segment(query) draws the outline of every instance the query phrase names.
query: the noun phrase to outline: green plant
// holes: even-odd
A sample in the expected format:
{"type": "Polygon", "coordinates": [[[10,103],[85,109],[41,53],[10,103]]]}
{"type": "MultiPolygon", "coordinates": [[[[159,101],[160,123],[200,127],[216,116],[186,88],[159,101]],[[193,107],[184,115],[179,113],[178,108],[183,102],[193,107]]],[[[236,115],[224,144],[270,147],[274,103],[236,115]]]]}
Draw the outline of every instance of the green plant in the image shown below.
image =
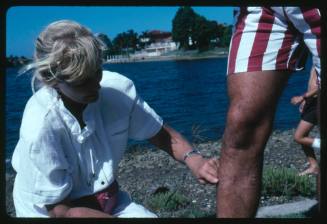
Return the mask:
{"type": "Polygon", "coordinates": [[[147,198],[146,204],[153,210],[158,211],[160,210],[171,211],[184,207],[190,203],[190,200],[183,195],[177,191],[173,192],[169,191],[164,193],[160,193],[153,195],[148,199],[147,198]]]}
{"type": "Polygon", "coordinates": [[[263,196],[285,196],[290,197],[299,195],[304,196],[313,196],[316,192],[314,178],[307,176],[298,176],[296,170],[288,168],[277,168],[268,166],[264,168],[263,172],[262,193],[263,196]]]}

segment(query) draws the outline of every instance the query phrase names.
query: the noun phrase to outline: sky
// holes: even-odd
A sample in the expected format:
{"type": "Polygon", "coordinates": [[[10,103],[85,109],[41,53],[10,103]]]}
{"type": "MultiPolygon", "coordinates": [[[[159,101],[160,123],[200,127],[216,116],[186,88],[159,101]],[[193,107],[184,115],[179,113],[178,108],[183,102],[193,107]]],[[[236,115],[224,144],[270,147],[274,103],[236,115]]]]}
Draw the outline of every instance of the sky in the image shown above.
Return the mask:
{"type": "MultiPolygon", "coordinates": [[[[89,28],[93,33],[105,33],[111,40],[119,33],[132,29],[139,34],[143,31],[150,30],[154,30],[171,31],[172,27],[172,21],[179,7],[141,6],[107,6],[103,7],[87,6],[17,6],[8,9],[6,16],[6,55],[33,57],[34,42],[40,32],[50,23],[57,20],[66,19],[73,20],[89,28]]],[[[232,24],[232,7],[221,7],[214,6],[210,7],[192,7],[195,12],[205,17],[209,20],[214,20],[220,23],[232,24]]]]}

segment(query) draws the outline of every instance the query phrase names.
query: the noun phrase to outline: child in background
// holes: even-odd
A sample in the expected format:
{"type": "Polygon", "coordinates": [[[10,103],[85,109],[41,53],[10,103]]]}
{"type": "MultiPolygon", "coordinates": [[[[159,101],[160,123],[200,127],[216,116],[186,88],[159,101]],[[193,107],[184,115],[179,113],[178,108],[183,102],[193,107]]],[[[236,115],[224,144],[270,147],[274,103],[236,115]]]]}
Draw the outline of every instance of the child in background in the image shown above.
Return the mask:
{"type": "Polygon", "coordinates": [[[298,143],[302,145],[302,148],[307,158],[309,164],[308,168],[299,174],[301,176],[309,174],[319,174],[319,166],[313,149],[320,150],[320,138],[313,138],[309,136],[310,132],[317,123],[318,117],[317,109],[318,97],[318,92],[319,90],[317,80],[317,76],[316,72],[314,68],[311,69],[310,79],[309,79],[307,92],[300,96],[296,96],[292,97],[291,102],[294,106],[300,104],[299,109],[301,113],[301,119],[295,132],[294,136],[294,140],[298,143]]]}

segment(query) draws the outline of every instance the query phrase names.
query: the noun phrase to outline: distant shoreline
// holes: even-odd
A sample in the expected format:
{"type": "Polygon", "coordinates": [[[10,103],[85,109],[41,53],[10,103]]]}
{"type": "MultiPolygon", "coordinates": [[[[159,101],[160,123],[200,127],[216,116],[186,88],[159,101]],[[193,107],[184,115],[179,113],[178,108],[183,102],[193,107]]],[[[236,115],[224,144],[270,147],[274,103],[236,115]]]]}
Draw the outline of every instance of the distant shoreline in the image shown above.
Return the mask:
{"type": "Polygon", "coordinates": [[[225,58],[228,56],[226,55],[218,56],[218,55],[216,56],[212,56],[194,57],[181,57],[175,56],[177,57],[166,56],[152,57],[140,59],[133,59],[123,60],[115,62],[106,62],[103,64],[114,64],[133,63],[143,62],[162,61],[186,61],[197,60],[215,58],[225,58]]]}
{"type": "Polygon", "coordinates": [[[115,64],[128,63],[145,62],[166,61],[178,61],[199,60],[203,59],[220,58],[226,58],[228,55],[228,49],[224,48],[220,48],[222,49],[217,49],[206,51],[200,53],[197,51],[177,51],[168,53],[168,55],[153,56],[143,57],[128,57],[104,62],[104,64],[115,64]]]}
{"type": "MultiPolygon", "coordinates": [[[[102,64],[113,64],[128,63],[145,62],[168,61],[181,61],[196,60],[216,58],[226,58],[228,55],[228,48],[218,48],[216,49],[210,50],[202,52],[198,52],[197,50],[191,50],[185,51],[179,50],[171,52],[158,56],[136,57],[131,56],[129,57],[118,59],[111,61],[106,61],[102,64]]],[[[32,61],[32,59],[23,56],[19,57],[14,56],[16,57],[6,58],[6,67],[11,68],[19,68],[26,65],[32,61]]]]}
{"type": "Polygon", "coordinates": [[[197,57],[183,56],[163,56],[153,57],[138,59],[125,59],[114,61],[107,61],[103,63],[105,64],[111,64],[130,63],[146,62],[165,61],[179,61],[198,60],[204,59],[219,58],[225,58],[228,56],[226,55],[213,55],[211,56],[201,56],[197,57]]]}

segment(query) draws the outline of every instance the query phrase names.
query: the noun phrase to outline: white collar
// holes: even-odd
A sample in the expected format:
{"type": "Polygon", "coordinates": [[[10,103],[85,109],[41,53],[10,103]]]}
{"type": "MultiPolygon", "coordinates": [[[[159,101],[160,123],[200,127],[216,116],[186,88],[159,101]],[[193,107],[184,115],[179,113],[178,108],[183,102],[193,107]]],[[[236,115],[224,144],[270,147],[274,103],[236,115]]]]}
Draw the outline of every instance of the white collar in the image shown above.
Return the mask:
{"type": "Polygon", "coordinates": [[[72,114],[64,105],[63,101],[62,100],[54,89],[50,88],[48,88],[51,92],[50,94],[52,98],[49,102],[47,106],[50,109],[54,108],[52,107],[57,107],[59,114],[66,125],[66,126],[79,143],[82,143],[94,132],[95,128],[95,118],[94,113],[99,101],[99,99],[96,101],[87,105],[83,112],[82,116],[85,123],[85,126],[82,130],[77,120],[72,114]]]}

